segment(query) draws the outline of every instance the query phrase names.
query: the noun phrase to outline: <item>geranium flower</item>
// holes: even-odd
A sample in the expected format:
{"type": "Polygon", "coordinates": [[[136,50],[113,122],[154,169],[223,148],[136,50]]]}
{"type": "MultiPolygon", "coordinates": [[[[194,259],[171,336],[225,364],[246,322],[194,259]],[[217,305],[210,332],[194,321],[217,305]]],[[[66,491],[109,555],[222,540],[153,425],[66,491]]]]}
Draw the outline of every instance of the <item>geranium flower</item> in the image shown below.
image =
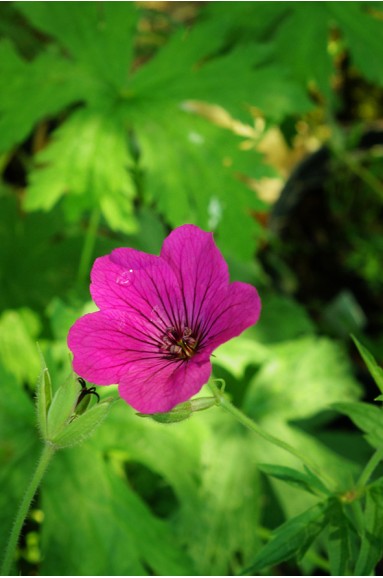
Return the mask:
{"type": "Polygon", "coordinates": [[[212,235],[192,225],[185,225],[175,229],[165,240],[159,257],[128,248],[116,249],[109,255],[96,259],[91,274],[91,296],[100,310],[82,317],[69,329],[68,344],[74,355],[73,365],[75,372],[90,382],[100,385],[119,384],[119,395],[135,409],[144,413],[165,412],[196,394],[208,380],[212,371],[210,356],[217,347],[257,322],[260,313],[261,303],[256,289],[249,284],[238,282],[230,283],[227,265],[215,244],[212,235]]]}

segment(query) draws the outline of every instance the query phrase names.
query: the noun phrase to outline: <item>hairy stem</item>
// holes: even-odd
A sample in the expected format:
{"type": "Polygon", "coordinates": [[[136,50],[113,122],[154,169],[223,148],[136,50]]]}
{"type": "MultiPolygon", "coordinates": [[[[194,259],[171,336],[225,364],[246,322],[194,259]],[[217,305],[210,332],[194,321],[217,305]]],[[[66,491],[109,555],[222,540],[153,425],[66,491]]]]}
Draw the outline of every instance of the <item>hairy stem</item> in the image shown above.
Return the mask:
{"type": "Polygon", "coordinates": [[[257,423],[247,416],[240,410],[234,406],[213,382],[209,382],[209,386],[213,393],[219,405],[239,421],[243,425],[267,441],[289,453],[300,460],[303,464],[317,475],[322,481],[326,478],[327,480],[327,485],[333,485],[333,481],[326,476],[307,458],[292,446],[269,433],[261,428],[257,423]]]}
{"type": "Polygon", "coordinates": [[[5,576],[9,576],[15,552],[19,540],[20,534],[31,505],[34,496],[40,484],[49,463],[55,451],[55,447],[51,445],[46,444],[43,450],[35,471],[31,479],[20,505],[12,528],[11,533],[5,552],[0,575],[5,576]]]}

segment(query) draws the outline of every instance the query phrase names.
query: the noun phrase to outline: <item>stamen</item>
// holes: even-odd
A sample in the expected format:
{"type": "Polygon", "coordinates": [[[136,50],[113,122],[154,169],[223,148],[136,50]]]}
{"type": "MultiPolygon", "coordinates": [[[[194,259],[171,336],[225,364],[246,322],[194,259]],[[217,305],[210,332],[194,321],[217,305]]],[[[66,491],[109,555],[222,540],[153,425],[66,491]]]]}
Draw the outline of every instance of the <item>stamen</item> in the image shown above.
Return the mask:
{"type": "Polygon", "coordinates": [[[190,359],[196,352],[198,342],[197,338],[193,336],[193,331],[190,327],[185,327],[177,329],[174,327],[167,327],[161,340],[160,350],[171,358],[178,359],[190,359]]]}

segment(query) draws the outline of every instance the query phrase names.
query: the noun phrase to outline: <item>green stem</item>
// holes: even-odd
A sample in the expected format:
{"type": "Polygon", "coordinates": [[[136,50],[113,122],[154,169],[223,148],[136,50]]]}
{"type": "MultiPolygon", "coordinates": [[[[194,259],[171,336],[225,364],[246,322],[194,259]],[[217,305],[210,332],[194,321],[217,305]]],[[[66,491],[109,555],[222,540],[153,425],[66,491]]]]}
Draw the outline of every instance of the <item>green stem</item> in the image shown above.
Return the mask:
{"type": "MultiPolygon", "coordinates": [[[[209,382],[209,386],[213,393],[219,405],[239,421],[243,425],[267,441],[289,453],[300,460],[303,464],[315,473],[319,478],[323,480],[325,476],[318,469],[313,463],[292,446],[269,433],[264,430],[255,422],[232,404],[215,385],[211,382],[209,382]]],[[[327,483],[331,485],[334,483],[327,478],[327,483]]]]}
{"type": "Polygon", "coordinates": [[[90,264],[96,240],[101,214],[100,209],[97,207],[95,207],[91,214],[83,247],[80,260],[78,272],[78,282],[81,283],[85,278],[90,268],[90,264]]]}
{"type": "Polygon", "coordinates": [[[55,451],[55,447],[51,445],[46,444],[43,450],[35,471],[19,507],[16,517],[6,549],[1,569],[1,576],[9,576],[15,553],[21,531],[30,508],[34,496],[40,484],[49,463],[55,451]]]}
{"type": "Polygon", "coordinates": [[[366,465],[358,481],[357,486],[358,488],[362,488],[366,485],[370,478],[372,474],[383,458],[383,446],[375,451],[366,465]]]}

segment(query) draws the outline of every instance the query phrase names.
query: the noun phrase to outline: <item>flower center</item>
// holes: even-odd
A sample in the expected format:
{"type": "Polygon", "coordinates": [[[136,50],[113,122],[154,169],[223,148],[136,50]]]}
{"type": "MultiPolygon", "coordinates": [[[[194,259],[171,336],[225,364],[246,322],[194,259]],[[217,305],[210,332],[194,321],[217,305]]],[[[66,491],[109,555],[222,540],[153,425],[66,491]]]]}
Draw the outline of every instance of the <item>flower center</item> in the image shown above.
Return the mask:
{"type": "Polygon", "coordinates": [[[168,354],[173,358],[180,359],[190,359],[196,352],[198,341],[189,327],[185,327],[181,330],[174,327],[167,327],[162,338],[161,351],[162,351],[168,354]]]}

